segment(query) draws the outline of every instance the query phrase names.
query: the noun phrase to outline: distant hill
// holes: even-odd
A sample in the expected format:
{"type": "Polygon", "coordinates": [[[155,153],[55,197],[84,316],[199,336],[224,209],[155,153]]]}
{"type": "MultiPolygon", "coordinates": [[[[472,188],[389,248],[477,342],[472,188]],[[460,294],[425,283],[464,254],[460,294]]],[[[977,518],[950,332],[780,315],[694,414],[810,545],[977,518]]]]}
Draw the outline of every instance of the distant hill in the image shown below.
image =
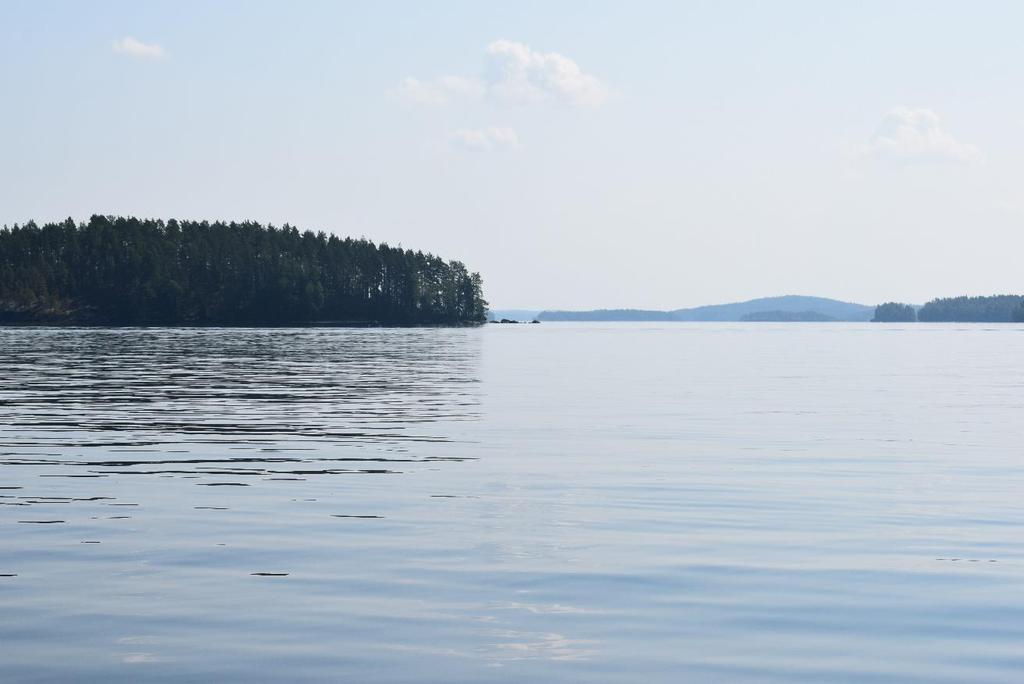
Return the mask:
{"type": "Polygon", "coordinates": [[[741,302],[667,311],[628,309],[579,311],[542,311],[536,317],[542,321],[731,321],[754,320],[827,320],[865,322],[870,321],[874,312],[874,307],[826,298],[792,295],[762,298],[741,302]]]}
{"type": "Polygon", "coordinates": [[[832,322],[838,319],[816,311],[791,312],[775,310],[773,311],[764,311],[751,313],[743,315],[740,320],[746,322],[832,322]]]}

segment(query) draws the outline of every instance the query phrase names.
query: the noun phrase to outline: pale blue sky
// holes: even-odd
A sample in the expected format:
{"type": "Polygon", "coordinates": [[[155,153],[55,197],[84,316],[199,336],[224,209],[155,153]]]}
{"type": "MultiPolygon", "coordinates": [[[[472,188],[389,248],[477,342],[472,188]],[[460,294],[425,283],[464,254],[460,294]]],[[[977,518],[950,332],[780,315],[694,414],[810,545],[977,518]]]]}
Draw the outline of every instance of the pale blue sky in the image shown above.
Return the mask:
{"type": "Polygon", "coordinates": [[[492,306],[670,308],[785,293],[815,294],[865,302],[1024,290],[1024,40],[1024,3],[618,2],[376,2],[363,4],[298,2],[3,2],[0,7],[0,224],[104,213],[187,218],[253,219],[370,238],[459,258],[482,273],[492,306]]]}

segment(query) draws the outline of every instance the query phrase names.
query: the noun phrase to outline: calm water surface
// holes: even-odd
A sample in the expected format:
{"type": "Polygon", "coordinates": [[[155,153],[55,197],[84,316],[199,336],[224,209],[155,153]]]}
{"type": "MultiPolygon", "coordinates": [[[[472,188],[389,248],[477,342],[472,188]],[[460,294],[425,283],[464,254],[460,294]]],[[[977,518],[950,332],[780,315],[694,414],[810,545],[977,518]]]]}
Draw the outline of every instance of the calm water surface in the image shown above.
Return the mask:
{"type": "Polygon", "coordinates": [[[464,330],[0,329],[0,682],[26,681],[701,682],[825,681],[1021,682],[1024,669],[1024,326],[785,324],[545,324],[464,330]]]}

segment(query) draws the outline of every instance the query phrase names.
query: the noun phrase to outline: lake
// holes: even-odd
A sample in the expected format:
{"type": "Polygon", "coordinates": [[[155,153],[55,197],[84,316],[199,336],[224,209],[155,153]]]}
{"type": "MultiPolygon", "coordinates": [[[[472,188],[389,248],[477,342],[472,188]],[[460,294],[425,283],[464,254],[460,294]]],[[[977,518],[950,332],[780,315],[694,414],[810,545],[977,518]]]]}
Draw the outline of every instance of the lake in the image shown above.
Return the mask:
{"type": "Polygon", "coordinates": [[[469,329],[0,329],[0,680],[7,682],[313,682],[843,682],[1020,682],[1024,664],[1024,326],[919,324],[544,324],[469,329]]]}

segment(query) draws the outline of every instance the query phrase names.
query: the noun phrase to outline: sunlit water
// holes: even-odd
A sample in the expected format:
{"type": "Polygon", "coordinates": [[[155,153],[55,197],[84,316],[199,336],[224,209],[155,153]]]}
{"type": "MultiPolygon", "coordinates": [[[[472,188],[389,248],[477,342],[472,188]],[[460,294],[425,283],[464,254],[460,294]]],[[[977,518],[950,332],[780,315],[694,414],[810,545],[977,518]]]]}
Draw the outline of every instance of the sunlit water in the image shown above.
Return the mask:
{"type": "Polygon", "coordinates": [[[703,682],[823,681],[1020,682],[1024,668],[1024,326],[809,324],[547,324],[476,329],[120,330],[0,329],[0,681],[703,682]]]}

